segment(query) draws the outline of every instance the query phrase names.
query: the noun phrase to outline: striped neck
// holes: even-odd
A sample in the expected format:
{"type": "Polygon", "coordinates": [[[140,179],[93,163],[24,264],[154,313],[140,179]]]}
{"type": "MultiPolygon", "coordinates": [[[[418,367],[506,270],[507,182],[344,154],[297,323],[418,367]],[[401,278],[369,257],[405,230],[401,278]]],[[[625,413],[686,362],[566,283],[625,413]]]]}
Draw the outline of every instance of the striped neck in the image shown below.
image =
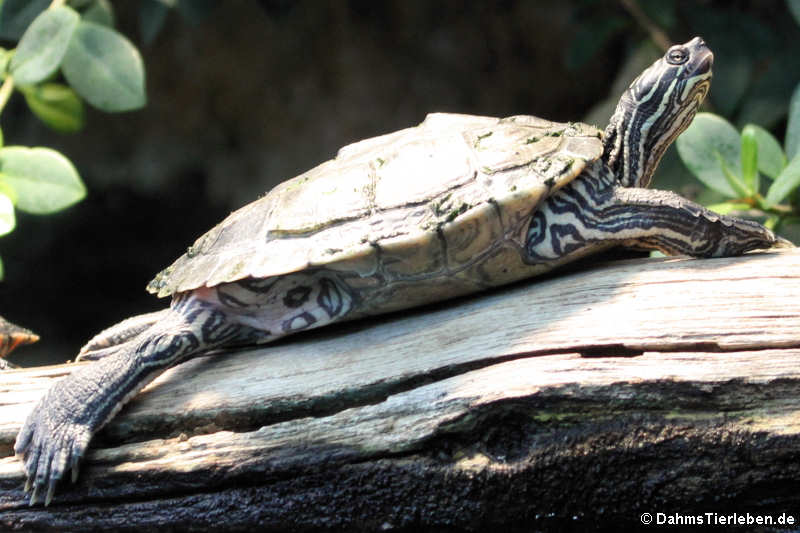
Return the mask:
{"type": "Polygon", "coordinates": [[[686,44],[673,46],[667,53],[639,76],[622,95],[612,118],[604,133],[604,160],[620,185],[627,187],[647,187],[658,164],[666,149],[688,126],[709,89],[712,72],[713,55],[700,38],[696,38],[686,44]]]}

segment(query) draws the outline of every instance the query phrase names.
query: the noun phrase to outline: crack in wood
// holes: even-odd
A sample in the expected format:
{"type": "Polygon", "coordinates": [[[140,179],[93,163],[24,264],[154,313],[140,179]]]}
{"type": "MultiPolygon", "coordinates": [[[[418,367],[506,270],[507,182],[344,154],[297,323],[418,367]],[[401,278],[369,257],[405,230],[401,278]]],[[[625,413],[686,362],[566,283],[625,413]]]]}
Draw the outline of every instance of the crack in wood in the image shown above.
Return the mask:
{"type": "MultiPolygon", "coordinates": [[[[633,517],[666,503],[683,510],[771,510],[777,493],[788,510],[800,506],[796,482],[800,474],[800,250],[715,260],[636,260],[568,273],[417,311],[359,323],[274,345],[186,362],[152,384],[109,425],[103,441],[93,440],[78,485],[62,485],[51,508],[27,508],[20,461],[10,456],[0,460],[0,528],[59,530],[79,527],[138,530],[155,529],[157,519],[184,528],[234,524],[242,529],[267,528],[376,530],[385,523],[485,529],[506,524],[504,516],[525,517],[533,529],[562,524],[535,518],[550,513],[565,520],[600,512],[633,517]],[[737,283],[706,283],[724,277],[737,283]],[[208,509],[226,510],[223,520],[208,509]],[[113,504],[115,513],[97,512],[113,504]]],[[[10,454],[15,435],[32,406],[64,368],[0,372],[0,448],[10,454]]]]}

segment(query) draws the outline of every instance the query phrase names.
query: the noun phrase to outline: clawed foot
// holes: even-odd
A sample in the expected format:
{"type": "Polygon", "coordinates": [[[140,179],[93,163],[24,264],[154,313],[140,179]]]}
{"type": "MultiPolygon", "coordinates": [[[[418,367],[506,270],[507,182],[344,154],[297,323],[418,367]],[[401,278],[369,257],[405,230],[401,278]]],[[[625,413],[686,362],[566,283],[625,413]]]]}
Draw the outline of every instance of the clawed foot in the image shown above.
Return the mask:
{"type": "Polygon", "coordinates": [[[55,384],[39,402],[29,415],[15,442],[15,453],[23,460],[26,477],[25,492],[31,492],[30,506],[40,501],[43,495],[45,507],[51,502],[56,485],[70,468],[72,471],[72,482],[76,481],[78,474],[78,465],[88,446],[92,433],[88,425],[80,422],[81,409],[70,409],[75,405],[71,402],[64,403],[61,388],[61,381],[55,384]]]}
{"type": "Polygon", "coordinates": [[[86,452],[92,436],[119,411],[126,402],[163,371],[189,356],[200,354],[208,346],[197,339],[198,332],[205,331],[216,315],[202,307],[198,313],[190,308],[192,319],[201,318],[196,324],[187,322],[183,315],[160,312],[129,320],[107,330],[88,345],[81,359],[99,359],[90,365],[81,366],[51,387],[28,416],[17,437],[14,450],[23,462],[27,478],[26,489],[32,491],[31,504],[41,501],[43,494],[45,506],[51,502],[57,482],[71,469],[73,482],[77,479],[79,462],[86,452]],[[155,326],[164,317],[159,329],[145,335],[140,342],[134,340],[145,329],[155,326]]]}

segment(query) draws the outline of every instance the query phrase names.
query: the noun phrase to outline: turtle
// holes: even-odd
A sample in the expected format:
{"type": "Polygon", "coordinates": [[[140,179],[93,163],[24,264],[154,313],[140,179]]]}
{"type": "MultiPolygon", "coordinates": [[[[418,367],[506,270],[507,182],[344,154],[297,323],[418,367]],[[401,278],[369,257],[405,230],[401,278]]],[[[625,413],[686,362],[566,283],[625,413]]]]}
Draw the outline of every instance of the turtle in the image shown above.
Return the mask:
{"type": "Polygon", "coordinates": [[[3,359],[12,352],[16,348],[22,345],[34,343],[39,340],[39,336],[27,329],[16,325],[12,323],[0,316],[0,370],[14,368],[14,365],[3,359]]]}
{"type": "Polygon", "coordinates": [[[31,503],[50,503],[57,482],[71,469],[73,483],[91,438],[127,401],[164,370],[195,356],[226,348],[266,343],[285,336],[336,322],[403,309],[480,291],[536,275],[582,257],[617,245],[701,257],[732,256],[759,249],[792,245],[758,223],[717,214],[674,193],[647,189],[664,151],[690,123],[711,85],[713,54],[700,36],[671,48],[632,82],[622,95],[608,126],[603,131],[583,123],[561,123],[523,115],[500,118],[444,113],[431,113],[417,126],[351,144],[339,150],[335,158],[275,187],[268,194],[236,211],[200,238],[147,286],[151,293],[172,298],[168,309],[126,320],[89,340],[78,359],[93,361],[53,385],[36,404],[16,438],[15,453],[23,460],[31,503]]]}

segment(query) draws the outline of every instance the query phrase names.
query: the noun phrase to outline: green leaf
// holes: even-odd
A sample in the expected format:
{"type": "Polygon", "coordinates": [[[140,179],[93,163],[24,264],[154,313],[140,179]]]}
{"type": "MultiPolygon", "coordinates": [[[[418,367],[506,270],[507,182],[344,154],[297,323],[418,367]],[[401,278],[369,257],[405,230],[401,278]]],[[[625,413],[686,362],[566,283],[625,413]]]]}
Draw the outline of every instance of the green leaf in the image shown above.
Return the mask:
{"type": "Polygon", "coordinates": [[[794,158],[800,151],[800,84],[798,84],[793,93],[790,102],[788,121],[785,139],[785,147],[786,157],[790,160],[794,158]]]}
{"type": "Polygon", "coordinates": [[[7,72],[9,63],[12,58],[14,54],[13,52],[5,49],[0,48],[0,73],[4,73],[7,72]]]}
{"type": "Polygon", "coordinates": [[[642,2],[639,4],[642,11],[654,22],[661,28],[668,29],[673,29],[678,22],[677,7],[675,2],[665,2],[642,2]]]}
{"type": "Polygon", "coordinates": [[[91,4],[82,14],[83,20],[113,28],[115,24],[115,19],[113,7],[109,0],[94,0],[91,4]]]}
{"type": "Polygon", "coordinates": [[[142,39],[145,44],[151,44],[164,26],[170,7],[163,2],[156,0],[142,0],[139,11],[139,29],[142,39]]]}
{"type": "Polygon", "coordinates": [[[0,258],[0,280],[1,282],[4,278],[4,268],[2,260],[2,258],[0,258]]]}
{"type": "Polygon", "coordinates": [[[0,194],[0,236],[10,233],[15,227],[16,223],[15,219],[14,206],[12,200],[7,196],[1,193],[0,194]]]}
{"type": "Polygon", "coordinates": [[[800,63],[797,59],[797,50],[787,46],[784,51],[780,45],[765,44],[762,48],[752,45],[748,46],[754,55],[750,60],[753,65],[758,65],[748,82],[748,89],[736,111],[737,122],[740,126],[749,123],[757,123],[770,130],[775,130],[775,126],[785,121],[788,112],[790,99],[800,76],[800,63]]]}
{"type": "Polygon", "coordinates": [[[72,89],[64,85],[56,83],[46,83],[28,87],[22,90],[28,105],[32,112],[46,124],[54,130],[64,133],[76,132],[83,128],[85,120],[85,114],[83,102],[72,89]]]}
{"type": "Polygon", "coordinates": [[[0,180],[0,195],[4,195],[11,199],[12,203],[16,205],[17,201],[17,194],[15,190],[8,184],[7,184],[0,180]]]}
{"type": "Polygon", "coordinates": [[[758,146],[756,136],[752,125],[747,125],[743,130],[741,136],[741,162],[743,183],[748,192],[747,197],[753,196],[759,190],[758,161],[758,146]]]}
{"type": "Polygon", "coordinates": [[[748,126],[755,135],[758,147],[758,170],[773,179],[777,177],[786,165],[787,161],[782,149],[779,143],[771,133],[760,126],[752,124],[748,126]]]}
{"type": "Polygon", "coordinates": [[[48,148],[32,148],[11,146],[0,149],[0,183],[11,187],[16,194],[16,205],[18,209],[34,214],[48,214],[65,208],[82,199],[86,193],[85,188],[76,170],[69,160],[59,153],[48,148]]]}
{"type": "Polygon", "coordinates": [[[564,51],[564,64],[569,71],[575,72],[590,61],[614,35],[621,32],[629,22],[625,17],[610,14],[597,19],[580,24],[574,29],[575,33],[574,38],[569,40],[564,51]]]}
{"type": "Polygon", "coordinates": [[[53,9],[49,9],[40,14],[25,32],[20,41],[15,54],[10,63],[10,71],[19,85],[28,85],[38,83],[52,75],[61,64],[80,19],[79,14],[69,7],[59,7],[53,9]]]}
{"type": "Polygon", "coordinates": [[[737,131],[731,124],[721,117],[708,113],[698,113],[690,126],[677,140],[677,150],[686,167],[702,182],[707,186],[728,197],[735,197],[739,194],[733,189],[719,161],[724,161],[729,172],[740,174],[740,137],[737,131]]]}
{"type": "Polygon", "coordinates": [[[796,155],[789,163],[769,188],[766,198],[767,203],[774,205],[780,203],[800,185],[800,155],[796,155]]]}
{"type": "Polygon", "coordinates": [[[751,209],[751,206],[745,203],[735,202],[725,202],[717,204],[709,205],[706,207],[710,210],[720,214],[727,215],[735,211],[746,211],[751,209]]]}
{"type": "Polygon", "coordinates": [[[714,150],[714,154],[723,173],[724,177],[729,185],[735,192],[737,197],[742,198],[746,198],[751,196],[751,193],[746,186],[740,179],[730,168],[725,160],[718,151],[714,150]]]}
{"type": "Polygon", "coordinates": [[[17,41],[37,16],[49,6],[51,0],[4,0],[0,9],[0,39],[17,41]]]}
{"type": "Polygon", "coordinates": [[[116,31],[91,22],[81,21],[78,26],[62,63],[62,70],[66,79],[75,90],[92,105],[104,111],[113,112],[127,111],[143,107],[146,102],[143,61],[136,47],[116,31]]]}
{"type": "Polygon", "coordinates": [[[1,149],[4,143],[4,138],[1,128],[0,131],[0,147],[1,149]]]}
{"type": "Polygon", "coordinates": [[[219,0],[177,0],[177,2],[167,1],[161,0],[167,4],[173,3],[181,15],[189,24],[201,24],[219,4],[219,0]]]}
{"type": "Polygon", "coordinates": [[[787,0],[788,7],[797,24],[800,25],[800,0],[787,0]]]}

